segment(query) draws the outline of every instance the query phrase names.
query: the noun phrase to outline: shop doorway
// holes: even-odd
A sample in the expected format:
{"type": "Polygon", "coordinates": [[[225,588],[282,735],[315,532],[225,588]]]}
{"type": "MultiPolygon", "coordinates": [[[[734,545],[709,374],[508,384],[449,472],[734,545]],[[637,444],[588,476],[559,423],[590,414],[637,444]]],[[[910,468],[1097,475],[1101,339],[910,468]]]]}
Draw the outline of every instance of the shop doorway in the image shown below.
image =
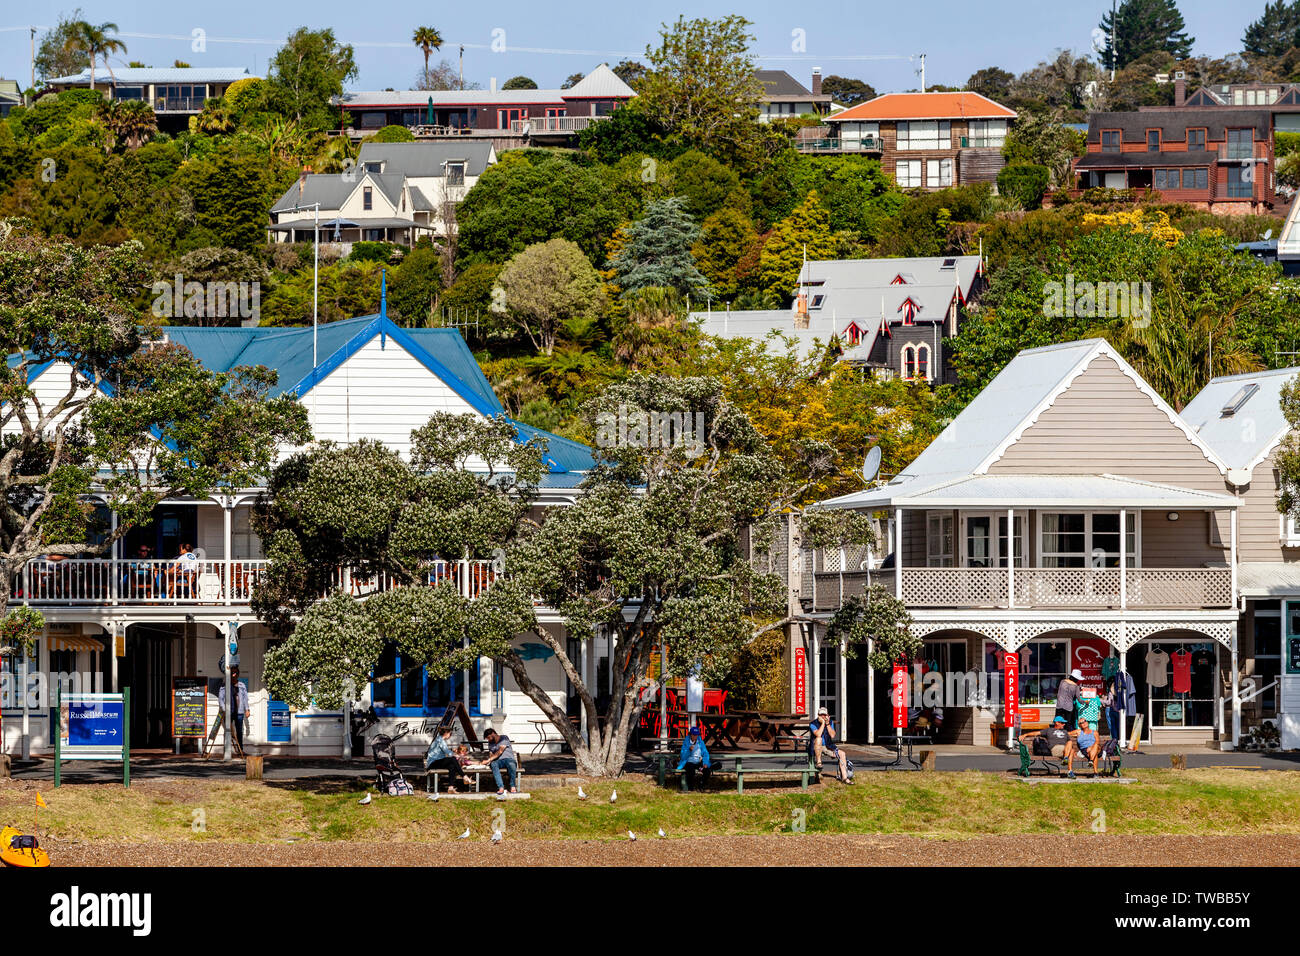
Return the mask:
{"type": "Polygon", "coordinates": [[[171,748],[172,742],[170,721],[171,683],[173,672],[173,656],[184,633],[184,624],[134,624],[127,628],[125,642],[126,655],[119,662],[119,686],[131,688],[130,740],[133,749],[171,748]]]}

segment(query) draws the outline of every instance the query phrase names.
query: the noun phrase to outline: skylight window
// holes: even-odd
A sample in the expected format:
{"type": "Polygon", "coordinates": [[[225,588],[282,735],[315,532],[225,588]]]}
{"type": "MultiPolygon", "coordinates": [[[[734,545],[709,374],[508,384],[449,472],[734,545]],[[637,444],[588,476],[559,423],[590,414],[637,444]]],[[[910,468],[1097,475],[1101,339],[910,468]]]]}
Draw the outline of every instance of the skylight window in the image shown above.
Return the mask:
{"type": "Polygon", "coordinates": [[[1234,393],[1221,410],[1221,417],[1230,417],[1240,410],[1259,389],[1258,383],[1247,383],[1234,393]]]}

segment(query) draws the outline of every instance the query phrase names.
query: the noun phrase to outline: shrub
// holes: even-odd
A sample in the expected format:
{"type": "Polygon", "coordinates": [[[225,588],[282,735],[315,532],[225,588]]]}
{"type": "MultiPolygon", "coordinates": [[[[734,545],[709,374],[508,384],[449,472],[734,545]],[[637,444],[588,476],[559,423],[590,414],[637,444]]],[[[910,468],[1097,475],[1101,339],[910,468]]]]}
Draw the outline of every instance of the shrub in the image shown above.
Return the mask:
{"type": "Polygon", "coordinates": [[[1000,194],[1010,197],[1020,203],[1024,209],[1033,209],[1039,206],[1050,182],[1050,172],[1046,166],[1025,163],[1006,166],[998,173],[997,182],[1000,194]]]}

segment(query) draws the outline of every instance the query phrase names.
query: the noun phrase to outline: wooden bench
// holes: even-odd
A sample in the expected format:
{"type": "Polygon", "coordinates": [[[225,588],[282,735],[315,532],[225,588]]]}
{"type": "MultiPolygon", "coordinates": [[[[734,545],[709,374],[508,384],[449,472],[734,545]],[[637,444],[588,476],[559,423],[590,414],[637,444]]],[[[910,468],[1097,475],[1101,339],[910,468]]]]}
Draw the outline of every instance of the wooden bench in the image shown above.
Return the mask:
{"type": "MultiPolygon", "coordinates": [[[[440,769],[424,770],[426,792],[439,793],[439,780],[448,776],[448,771],[440,769]]],[[[474,778],[474,793],[481,793],[481,781],[485,775],[490,781],[492,777],[490,768],[464,768],[461,776],[474,778]]],[[[521,783],[526,770],[520,765],[517,769],[517,782],[521,783]]]]}
{"type": "MultiPolygon", "coordinates": [[[[735,775],[738,793],[744,793],[745,777],[786,778],[800,777],[801,789],[807,790],[810,775],[815,780],[820,779],[820,772],[807,754],[785,754],[744,753],[714,757],[711,762],[711,775],[735,775]]],[[[667,775],[672,774],[679,776],[681,789],[686,790],[686,774],[677,770],[675,765],[680,756],[667,752],[657,752],[659,785],[664,786],[667,775]]]]}
{"type": "MultiPolygon", "coordinates": [[[[1019,776],[1031,777],[1035,767],[1049,775],[1061,776],[1069,764],[1065,756],[1058,757],[1048,754],[1036,754],[1031,751],[1032,740],[1028,743],[1019,740],[1019,751],[1020,765],[1018,771],[1019,776]]],[[[1104,749],[1104,743],[1111,738],[1099,738],[1103,744],[1103,749],[1098,759],[1099,775],[1120,777],[1122,767],[1122,752],[1118,752],[1114,755],[1108,755],[1104,749]]],[[[1091,761],[1081,751],[1077,758],[1086,767],[1091,767],[1091,761]]]]}

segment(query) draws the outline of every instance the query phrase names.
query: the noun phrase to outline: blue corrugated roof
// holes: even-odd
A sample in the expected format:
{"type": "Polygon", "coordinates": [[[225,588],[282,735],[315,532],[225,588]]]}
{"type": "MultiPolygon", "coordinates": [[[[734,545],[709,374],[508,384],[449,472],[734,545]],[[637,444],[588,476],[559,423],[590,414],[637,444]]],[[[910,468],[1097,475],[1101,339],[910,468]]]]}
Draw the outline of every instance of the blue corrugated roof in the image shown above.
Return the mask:
{"type": "MultiPolygon", "coordinates": [[[[471,404],[487,415],[503,415],[502,405],[457,329],[401,329],[385,316],[367,315],[317,326],[317,365],[312,364],[312,327],[204,328],[173,326],[164,329],[169,340],[187,348],[207,369],[224,372],[238,366],[262,365],[277,371],[279,377],[274,395],[296,390],[301,394],[345,360],[352,350],[379,334],[406,340],[420,353],[415,356],[427,365],[426,357],[447,372],[432,369],[471,404]]],[[[595,463],[590,447],[510,419],[523,442],[537,436],[547,441],[547,463],[552,474],[589,471],[595,463]]]]}
{"type": "Polygon", "coordinates": [[[591,470],[595,463],[592,450],[586,445],[507,418],[515,426],[523,442],[535,437],[545,440],[547,444],[546,460],[551,472],[585,472],[591,470]]]}

